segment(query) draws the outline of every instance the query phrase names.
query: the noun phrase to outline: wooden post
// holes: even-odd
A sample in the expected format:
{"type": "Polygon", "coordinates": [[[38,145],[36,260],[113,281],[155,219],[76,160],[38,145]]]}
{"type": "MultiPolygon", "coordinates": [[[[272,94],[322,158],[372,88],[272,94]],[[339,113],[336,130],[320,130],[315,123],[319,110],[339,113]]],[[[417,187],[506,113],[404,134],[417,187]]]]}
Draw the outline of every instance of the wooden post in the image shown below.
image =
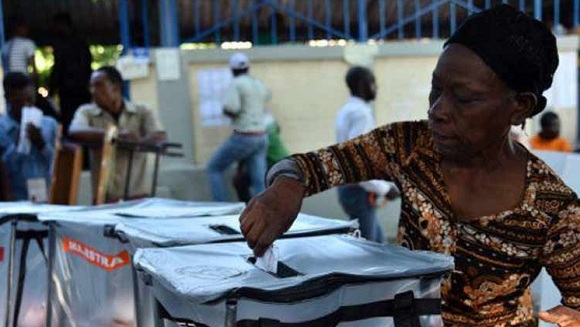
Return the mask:
{"type": "Polygon", "coordinates": [[[101,160],[98,178],[97,180],[96,193],[94,197],[95,201],[95,205],[103,204],[106,203],[107,189],[110,172],[114,169],[115,153],[115,148],[114,141],[117,137],[118,131],[117,127],[111,125],[106,128],[106,130],[103,141],[101,156],[101,160]]]}
{"type": "Polygon", "coordinates": [[[78,190],[82,168],[82,147],[72,144],[61,144],[62,126],[58,126],[57,139],[55,143],[53,167],[50,190],[49,197],[49,203],[54,204],[73,205],[77,205],[78,190]]]}

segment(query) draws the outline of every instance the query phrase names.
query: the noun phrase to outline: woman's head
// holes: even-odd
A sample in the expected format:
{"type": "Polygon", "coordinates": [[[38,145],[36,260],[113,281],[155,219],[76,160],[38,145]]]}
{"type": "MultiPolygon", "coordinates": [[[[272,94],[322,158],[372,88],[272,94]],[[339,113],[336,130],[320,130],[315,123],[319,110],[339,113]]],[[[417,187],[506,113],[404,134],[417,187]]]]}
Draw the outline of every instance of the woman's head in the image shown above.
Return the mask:
{"type": "Polygon", "coordinates": [[[446,43],[444,50],[433,73],[432,87],[430,98],[429,120],[433,133],[433,139],[439,151],[448,154],[473,155],[507,139],[511,125],[519,125],[529,118],[545,109],[546,101],[542,94],[551,84],[558,62],[558,57],[555,38],[542,23],[507,5],[502,6],[471,16],[446,43]]]}

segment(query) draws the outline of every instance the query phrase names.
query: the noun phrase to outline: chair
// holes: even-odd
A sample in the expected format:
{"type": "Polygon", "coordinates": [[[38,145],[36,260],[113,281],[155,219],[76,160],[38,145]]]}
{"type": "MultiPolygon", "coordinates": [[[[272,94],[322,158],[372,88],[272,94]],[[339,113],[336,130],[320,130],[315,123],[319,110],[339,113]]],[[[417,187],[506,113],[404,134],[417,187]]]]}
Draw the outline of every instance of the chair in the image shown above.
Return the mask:
{"type": "Polygon", "coordinates": [[[115,154],[115,147],[114,140],[117,138],[118,130],[116,126],[111,125],[107,127],[105,133],[101,150],[101,156],[100,167],[97,179],[94,196],[94,204],[97,205],[106,203],[107,199],[107,190],[110,173],[114,170],[115,154]]]}
{"type": "Polygon", "coordinates": [[[0,201],[11,201],[13,200],[10,185],[9,175],[7,171],[3,161],[1,159],[0,162],[0,201]]]}
{"type": "Polygon", "coordinates": [[[57,141],[55,147],[53,168],[52,177],[49,195],[49,203],[53,204],[70,205],[77,205],[78,190],[80,178],[82,171],[82,162],[83,160],[82,147],[77,145],[68,143],[62,144],[60,142],[62,131],[62,126],[59,127],[57,134],[57,141]]]}

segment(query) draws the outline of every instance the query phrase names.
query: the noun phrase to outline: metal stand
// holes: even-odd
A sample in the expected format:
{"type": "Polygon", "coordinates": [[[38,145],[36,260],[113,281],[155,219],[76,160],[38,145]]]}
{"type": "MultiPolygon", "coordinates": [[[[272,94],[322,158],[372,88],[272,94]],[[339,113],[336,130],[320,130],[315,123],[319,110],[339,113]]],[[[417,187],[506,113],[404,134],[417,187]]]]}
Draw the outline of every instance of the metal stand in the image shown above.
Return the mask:
{"type": "Polygon", "coordinates": [[[226,302],[226,312],[225,323],[225,327],[236,327],[237,307],[237,300],[235,299],[228,299],[226,302]]]}
{"type": "Polygon", "coordinates": [[[153,313],[154,317],[154,327],[165,327],[165,318],[163,317],[162,316],[160,312],[161,310],[161,305],[157,299],[155,299],[155,309],[153,313]]]}
{"type": "Polygon", "coordinates": [[[183,153],[173,152],[169,152],[170,149],[181,149],[183,144],[177,143],[162,142],[160,143],[146,143],[126,141],[117,140],[116,142],[117,148],[125,150],[129,152],[129,160],[125,180],[123,200],[129,200],[130,186],[132,171],[132,166],[135,152],[146,153],[155,153],[155,162],[153,174],[152,186],[150,195],[155,197],[156,191],[158,174],[159,170],[160,156],[179,157],[184,157],[183,153]]]}
{"type": "Polygon", "coordinates": [[[16,243],[16,229],[18,221],[15,218],[11,220],[11,230],[9,247],[8,270],[8,275],[6,289],[6,307],[5,326],[7,327],[11,325],[10,317],[12,316],[11,309],[13,305],[12,290],[14,275],[13,268],[14,270],[14,263],[16,243]]]}
{"type": "MultiPolygon", "coordinates": [[[[142,304],[141,297],[142,296],[140,286],[138,273],[133,263],[131,267],[133,279],[133,291],[135,311],[136,322],[136,326],[141,327],[147,325],[143,316],[142,304]]],[[[133,262],[133,258],[131,258],[131,262],[133,262]]]]}
{"type": "Polygon", "coordinates": [[[52,274],[54,267],[56,248],[56,236],[55,232],[54,223],[50,223],[48,227],[49,228],[48,239],[49,243],[48,252],[48,277],[47,302],[46,325],[48,327],[52,327],[52,316],[53,312],[51,304],[54,288],[53,283],[52,274]]]}
{"type": "MultiPolygon", "coordinates": [[[[182,144],[173,142],[164,142],[150,143],[127,141],[117,139],[113,141],[117,149],[121,149],[129,152],[129,160],[125,180],[124,191],[122,200],[130,200],[130,186],[132,171],[132,166],[134,159],[135,153],[151,153],[155,154],[155,162],[151,190],[150,195],[155,197],[156,191],[158,174],[159,170],[160,158],[161,156],[174,157],[184,157],[183,152],[173,152],[170,150],[182,149],[182,144]]],[[[73,143],[86,147],[91,148],[102,146],[102,143],[89,142],[80,142],[74,141],[73,143]]]]}

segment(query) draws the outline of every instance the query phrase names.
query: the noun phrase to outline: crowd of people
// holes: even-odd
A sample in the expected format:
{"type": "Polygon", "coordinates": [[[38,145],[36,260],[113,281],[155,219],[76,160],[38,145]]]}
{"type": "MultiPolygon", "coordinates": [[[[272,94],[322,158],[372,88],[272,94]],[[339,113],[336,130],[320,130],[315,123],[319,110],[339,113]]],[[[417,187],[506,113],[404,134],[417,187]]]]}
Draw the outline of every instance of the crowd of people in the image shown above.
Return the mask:
{"type": "MultiPolygon", "coordinates": [[[[91,70],[92,57],[87,43],[75,33],[71,16],[67,13],[58,13],[53,20],[55,35],[53,42],[54,64],[48,82],[49,97],[45,97],[37,92],[38,72],[35,63],[36,44],[28,37],[28,27],[25,20],[17,17],[11,21],[12,36],[2,51],[5,74],[3,82],[6,102],[6,114],[0,117],[0,145],[3,200],[28,200],[46,202],[54,168],[55,145],[62,140],[79,143],[92,151],[88,151],[94,192],[96,192],[101,156],[99,145],[103,142],[106,130],[110,125],[118,128],[118,139],[140,143],[158,143],[166,140],[166,135],[155,111],[141,105],[133,103],[123,98],[123,79],[117,68],[106,66],[91,70]]],[[[124,199],[144,197],[150,194],[146,154],[138,153],[133,154],[129,192],[128,196],[123,193],[127,174],[130,154],[128,150],[119,149],[115,154],[113,168],[107,183],[106,201],[112,202],[124,199]]]]}

